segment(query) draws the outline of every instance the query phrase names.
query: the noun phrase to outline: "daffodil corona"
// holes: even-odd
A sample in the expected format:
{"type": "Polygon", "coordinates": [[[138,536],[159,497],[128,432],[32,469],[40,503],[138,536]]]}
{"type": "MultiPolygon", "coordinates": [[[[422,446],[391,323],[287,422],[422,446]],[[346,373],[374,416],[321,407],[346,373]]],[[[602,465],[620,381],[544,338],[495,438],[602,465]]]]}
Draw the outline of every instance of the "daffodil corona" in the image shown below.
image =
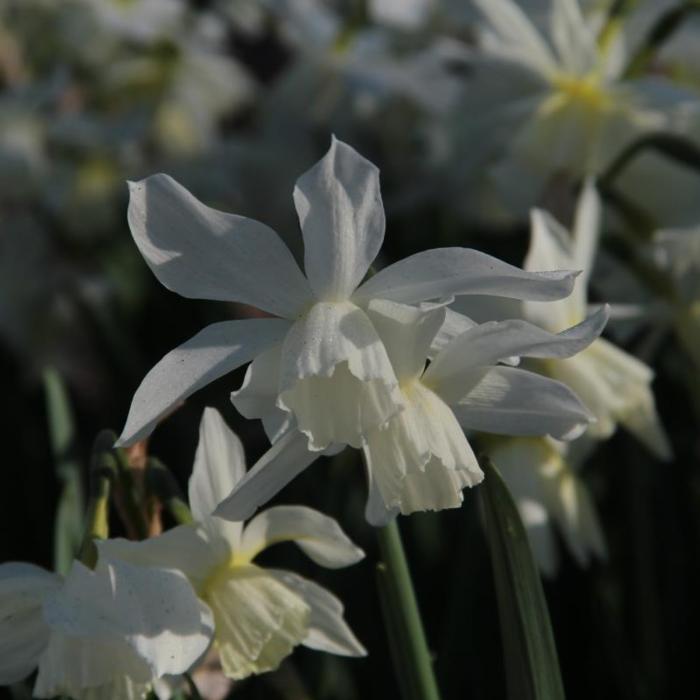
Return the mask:
{"type": "Polygon", "coordinates": [[[193,473],[189,483],[189,497],[195,523],[177,527],[156,538],[137,543],[124,540],[110,540],[100,545],[100,551],[110,557],[147,567],[159,566],[183,572],[195,588],[201,601],[211,612],[214,622],[214,640],[224,672],[229,678],[238,679],[274,669],[299,644],[341,655],[358,656],[366,653],[343,620],[343,606],[331,593],[316,584],[291,572],[262,568],[253,561],[263,549],[278,542],[293,541],[316,563],[331,568],[345,567],[360,560],[365,555],[346,536],[335,521],[312,509],[300,506],[277,506],[260,513],[244,528],[242,522],[229,522],[212,515],[219,502],[232,491],[246,471],[242,445],[215,410],[207,409],[203,417],[193,473]]]}
{"type": "MultiPolygon", "coordinates": [[[[512,366],[498,365],[519,355],[544,358],[568,357],[587,347],[599,335],[608,317],[605,308],[577,326],[556,336],[521,320],[476,324],[441,305],[426,305],[421,308],[385,300],[372,300],[366,310],[388,354],[401,392],[402,410],[384,424],[367,433],[362,449],[368,471],[369,491],[366,518],[375,525],[384,524],[397,514],[457,507],[462,503],[462,489],[480,482],[483,476],[463,428],[516,435],[552,435],[562,438],[574,437],[587,427],[590,415],[575,395],[563,384],[512,366]]],[[[312,460],[296,456],[285,473],[263,459],[238,484],[216,511],[224,517],[236,520],[247,518],[312,460]]],[[[242,388],[232,396],[234,403],[248,418],[261,418],[274,441],[284,418],[274,403],[280,353],[273,351],[251,363],[242,388]]]]}

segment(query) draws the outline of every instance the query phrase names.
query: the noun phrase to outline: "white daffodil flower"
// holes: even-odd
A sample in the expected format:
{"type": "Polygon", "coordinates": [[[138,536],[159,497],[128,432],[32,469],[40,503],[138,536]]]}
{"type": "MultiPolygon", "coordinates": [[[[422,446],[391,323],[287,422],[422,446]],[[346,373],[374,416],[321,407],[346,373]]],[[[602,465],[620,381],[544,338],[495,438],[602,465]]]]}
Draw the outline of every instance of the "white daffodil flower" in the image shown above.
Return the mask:
{"type": "MultiPolygon", "coordinates": [[[[546,373],[570,386],[580,397],[596,418],[587,431],[590,436],[602,439],[610,437],[619,422],[661,459],[670,459],[670,446],[657,414],[651,384],[654,374],[646,364],[604,339],[597,339],[588,349],[569,359],[550,359],[543,362],[546,373]]],[[[586,312],[587,288],[595,257],[600,230],[601,204],[595,186],[589,181],[585,186],[578,202],[572,235],[548,214],[540,210],[534,210],[531,218],[531,244],[524,264],[525,269],[534,269],[543,264],[572,265],[583,271],[571,296],[567,299],[544,306],[535,302],[523,302],[523,309],[527,319],[553,332],[557,332],[584,319],[586,312]]]]}
{"type": "Polygon", "coordinates": [[[550,0],[548,22],[545,26],[537,26],[514,0],[472,0],[484,20],[479,27],[480,47],[474,58],[476,81],[468,96],[479,104],[482,91],[486,106],[472,120],[483,118],[483,126],[505,139],[499,146],[506,154],[493,172],[501,184],[532,192],[545,184],[549,176],[563,172],[576,177],[599,174],[629,144],[644,133],[672,128],[680,106],[692,103],[690,93],[674,86],[670,80],[657,76],[629,79],[623,74],[631,57],[623,41],[598,42],[599,18],[584,16],[578,0],[550,0]]]}
{"type": "Polygon", "coordinates": [[[374,298],[413,303],[458,294],[479,294],[543,300],[560,299],[571,291],[575,272],[526,272],[479,252],[459,247],[426,250],[386,268],[362,284],[363,280],[382,243],[385,223],[377,168],[344,143],[333,138],[328,154],[297,181],[294,198],[304,238],[306,278],[277,234],[260,222],[207,208],[167,175],[156,175],[130,185],[129,223],[136,244],[161,284],[185,297],[244,302],[279,317],[229,321],[213,324],[164,357],[147,375],[135,394],[119,444],[128,445],[147,436],[163,416],[193,392],[281,342],[278,406],[293,415],[311,450],[323,450],[335,443],[361,446],[366,432],[384,423],[402,407],[402,396],[387,353],[365,309],[374,298]]]}
{"type": "Polygon", "coordinates": [[[586,486],[577,473],[577,462],[574,456],[569,454],[570,447],[578,447],[583,438],[570,445],[546,438],[507,438],[499,441],[487,451],[509,487],[526,528],[534,556],[543,574],[552,578],[558,571],[560,558],[554,530],[556,526],[570,552],[581,567],[588,566],[592,557],[605,558],[607,550],[595,506],[586,486]]]}
{"type": "Polygon", "coordinates": [[[146,566],[159,566],[180,570],[188,577],[201,599],[211,610],[215,624],[214,638],[225,674],[233,680],[272,670],[298,645],[347,656],[360,656],[366,653],[343,620],[343,605],[327,590],[291,572],[263,568],[254,563],[256,556],[270,545],[293,540],[314,562],[329,568],[345,567],[363,559],[364,553],[352,543],[334,520],[312,509],[300,506],[277,506],[262,512],[244,527],[241,522],[228,522],[212,515],[219,502],[232,491],[246,472],[242,444],[214,409],[206,409],[200,427],[200,437],[189,487],[189,499],[195,523],[181,525],[155,538],[141,542],[110,540],[99,545],[100,553],[146,566]]]}
{"type": "Polygon", "coordinates": [[[101,560],[94,571],[76,561],[65,579],[36,566],[22,563],[0,564],[0,684],[10,684],[22,680],[39,667],[32,696],[42,698],[65,695],[78,700],[135,700],[145,696],[153,681],[165,675],[185,672],[204,654],[211,641],[213,623],[209,610],[201,604],[185,577],[178,572],[101,560]]]}
{"type": "MultiPolygon", "coordinates": [[[[362,448],[368,472],[369,490],[366,517],[374,525],[384,524],[398,513],[458,507],[462,501],[462,489],[480,482],[483,475],[462,428],[516,435],[553,435],[560,438],[574,437],[586,427],[591,416],[575,395],[563,384],[515,367],[496,365],[500,362],[513,363],[513,356],[552,358],[568,357],[586,348],[599,335],[607,319],[606,307],[579,325],[556,336],[522,320],[477,324],[437,304],[419,308],[385,300],[371,300],[367,312],[383,343],[398,380],[404,409],[383,425],[368,432],[362,448]]],[[[258,357],[248,368],[242,389],[232,394],[233,403],[248,418],[261,418],[272,441],[287,429],[286,416],[274,405],[280,356],[279,346],[258,357]]],[[[296,456],[285,473],[260,460],[216,511],[224,517],[237,521],[248,517],[312,460],[296,456]]]]}

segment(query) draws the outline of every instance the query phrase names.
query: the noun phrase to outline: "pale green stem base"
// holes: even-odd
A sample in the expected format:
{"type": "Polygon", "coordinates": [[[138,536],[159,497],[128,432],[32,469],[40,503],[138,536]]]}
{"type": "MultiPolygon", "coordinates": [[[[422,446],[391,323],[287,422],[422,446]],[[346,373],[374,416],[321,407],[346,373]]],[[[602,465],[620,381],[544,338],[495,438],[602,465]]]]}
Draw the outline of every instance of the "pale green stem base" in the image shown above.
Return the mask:
{"type": "Polygon", "coordinates": [[[432,661],[425,634],[398,526],[395,520],[385,527],[376,529],[382,559],[382,563],[378,565],[378,578],[390,641],[395,659],[396,672],[401,684],[402,693],[407,700],[440,700],[440,694],[435,678],[432,661]]]}

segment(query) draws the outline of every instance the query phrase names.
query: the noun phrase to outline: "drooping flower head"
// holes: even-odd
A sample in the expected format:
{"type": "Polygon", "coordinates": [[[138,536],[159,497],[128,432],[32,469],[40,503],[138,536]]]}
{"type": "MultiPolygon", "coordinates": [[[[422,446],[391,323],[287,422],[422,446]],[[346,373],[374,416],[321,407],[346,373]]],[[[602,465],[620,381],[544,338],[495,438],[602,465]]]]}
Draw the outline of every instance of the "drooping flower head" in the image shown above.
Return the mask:
{"type": "Polygon", "coordinates": [[[232,321],[213,324],[164,357],[145,378],[135,394],[120,444],[130,444],[148,435],[163,416],[194,391],[279,344],[281,348],[277,406],[291,415],[312,450],[324,450],[334,443],[361,446],[367,432],[383,424],[404,406],[397,380],[384,347],[366,311],[373,298],[410,304],[457,294],[486,294],[523,299],[549,300],[566,296],[572,288],[574,272],[526,272],[479,252],[462,248],[434,249],[417,254],[388,267],[363,283],[363,279],[382,245],[385,224],[377,168],[343,142],[333,139],[327,155],[299,179],[293,195],[305,242],[304,275],[277,234],[260,222],[210,209],[166,175],[156,175],[130,185],[129,225],[141,253],[162,284],[185,297],[244,302],[279,317],[232,321]]]}
{"type": "MultiPolygon", "coordinates": [[[[600,338],[584,351],[569,359],[548,359],[542,364],[546,373],[571,387],[580,397],[597,420],[589,426],[589,435],[600,439],[609,437],[620,423],[658,456],[665,459],[670,458],[670,447],[657,413],[651,386],[654,374],[646,364],[605,339],[600,338]]],[[[594,183],[590,180],[581,191],[571,234],[549,214],[541,210],[534,210],[531,219],[531,243],[524,265],[525,269],[536,269],[541,265],[572,265],[582,271],[571,297],[546,305],[525,301],[523,307],[526,318],[553,332],[558,332],[573,323],[578,323],[586,314],[588,286],[597,250],[601,224],[601,203],[594,183]]]]}
{"type": "Polygon", "coordinates": [[[237,679],[274,669],[299,644],[312,648],[346,656],[364,656],[364,650],[343,620],[343,607],[339,600],[324,588],[292,572],[260,567],[254,560],[262,550],[278,542],[293,541],[315,562],[329,568],[345,567],[360,560],[365,555],[348,538],[334,520],[312,509],[300,506],[277,506],[262,512],[244,527],[242,522],[230,522],[212,515],[219,502],[232,491],[246,472],[242,444],[214,409],[206,409],[200,427],[200,438],[189,488],[189,499],[195,522],[190,525],[181,525],[155,538],[141,542],[111,540],[100,544],[100,551],[115,559],[122,559],[145,567],[160,566],[183,572],[195,588],[201,601],[211,612],[214,622],[214,641],[225,675],[237,679]]]}
{"type": "MultiPolygon", "coordinates": [[[[385,347],[398,381],[403,408],[386,423],[368,432],[362,449],[368,471],[369,491],[366,515],[371,524],[382,525],[397,514],[456,507],[462,503],[462,489],[480,482],[483,475],[463,429],[518,435],[553,435],[559,438],[572,438],[586,428],[591,416],[576,396],[563,384],[513,366],[514,356],[549,358],[568,357],[584,349],[597,338],[607,319],[607,309],[603,309],[577,326],[555,335],[521,320],[479,324],[441,305],[426,305],[421,308],[375,298],[369,303],[367,312],[385,347]]],[[[287,450],[274,459],[262,458],[219,507],[218,513],[233,520],[250,517],[257,507],[263,504],[317,456],[289,450],[288,437],[279,438],[283,415],[275,404],[280,349],[272,349],[250,364],[242,388],[231,396],[235,406],[249,418],[261,418],[272,441],[278,440],[270,452],[285,444],[287,450]]]]}

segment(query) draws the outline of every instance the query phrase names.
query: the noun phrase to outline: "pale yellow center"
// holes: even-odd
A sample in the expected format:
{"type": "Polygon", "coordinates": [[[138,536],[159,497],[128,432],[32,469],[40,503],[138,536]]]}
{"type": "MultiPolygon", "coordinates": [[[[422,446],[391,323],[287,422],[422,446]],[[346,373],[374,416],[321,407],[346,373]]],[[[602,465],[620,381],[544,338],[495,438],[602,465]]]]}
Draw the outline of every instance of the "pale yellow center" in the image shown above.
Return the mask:
{"type": "Polygon", "coordinates": [[[591,73],[584,76],[578,76],[563,73],[553,79],[554,94],[553,98],[561,105],[565,104],[578,107],[590,112],[600,112],[612,108],[614,100],[603,84],[599,74],[591,73]]]}

